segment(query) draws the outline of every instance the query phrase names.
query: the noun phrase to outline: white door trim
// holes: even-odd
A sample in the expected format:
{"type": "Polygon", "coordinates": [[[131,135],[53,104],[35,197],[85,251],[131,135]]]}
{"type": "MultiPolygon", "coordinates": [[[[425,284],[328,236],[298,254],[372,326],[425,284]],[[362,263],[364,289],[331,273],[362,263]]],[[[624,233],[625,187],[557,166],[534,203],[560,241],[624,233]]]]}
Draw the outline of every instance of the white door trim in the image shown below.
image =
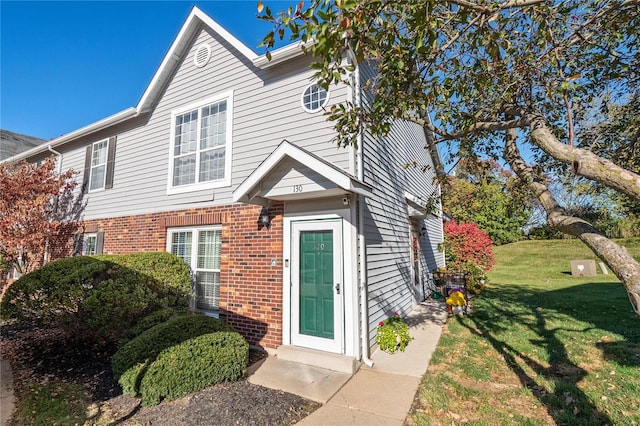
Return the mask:
{"type": "Polygon", "coordinates": [[[291,336],[293,345],[331,352],[340,353],[342,348],[343,310],[344,274],[343,275],[342,220],[321,220],[319,221],[298,221],[292,222],[292,239],[290,267],[292,272],[291,281],[291,336]],[[298,271],[300,267],[300,251],[299,236],[306,231],[328,231],[332,232],[333,246],[332,254],[333,270],[332,284],[333,296],[333,338],[324,338],[303,334],[300,330],[300,317],[301,313],[300,298],[300,284],[298,271]]]}
{"type": "Polygon", "coordinates": [[[323,214],[319,215],[304,215],[288,217],[284,217],[283,248],[284,269],[283,276],[283,345],[298,345],[336,353],[345,353],[345,299],[350,298],[345,296],[347,288],[351,287],[350,278],[345,273],[347,265],[348,255],[351,251],[351,239],[348,232],[350,228],[342,216],[334,214],[323,214]],[[293,298],[297,293],[292,290],[293,281],[292,272],[295,265],[292,258],[293,250],[292,243],[294,235],[293,228],[294,224],[307,223],[315,229],[329,229],[329,227],[322,228],[323,223],[327,224],[336,223],[340,224],[339,236],[341,249],[339,270],[341,287],[339,298],[339,310],[334,312],[338,321],[333,329],[336,333],[333,341],[322,341],[310,342],[305,339],[300,339],[297,333],[297,328],[293,319],[297,312],[294,313],[293,305],[293,298]]]}

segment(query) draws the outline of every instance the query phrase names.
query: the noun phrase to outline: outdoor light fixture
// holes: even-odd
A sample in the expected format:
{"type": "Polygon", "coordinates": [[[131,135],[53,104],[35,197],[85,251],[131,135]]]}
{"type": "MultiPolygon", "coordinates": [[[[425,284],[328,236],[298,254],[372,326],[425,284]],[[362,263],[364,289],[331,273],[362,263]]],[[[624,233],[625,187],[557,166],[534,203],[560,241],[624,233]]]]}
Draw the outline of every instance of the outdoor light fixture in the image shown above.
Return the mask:
{"type": "Polygon", "coordinates": [[[258,223],[259,229],[262,229],[263,227],[270,228],[271,224],[271,217],[269,212],[267,208],[263,207],[261,211],[258,219],[258,223]]]}

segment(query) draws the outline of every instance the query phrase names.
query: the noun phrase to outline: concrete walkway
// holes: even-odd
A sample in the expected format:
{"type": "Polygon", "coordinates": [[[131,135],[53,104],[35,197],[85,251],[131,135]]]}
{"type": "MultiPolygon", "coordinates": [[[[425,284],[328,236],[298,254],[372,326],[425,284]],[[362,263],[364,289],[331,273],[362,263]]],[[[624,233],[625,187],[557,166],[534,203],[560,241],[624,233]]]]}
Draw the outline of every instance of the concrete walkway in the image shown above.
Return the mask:
{"type": "Polygon", "coordinates": [[[426,371],[447,318],[446,306],[442,301],[428,300],[417,306],[408,316],[406,320],[410,327],[410,334],[414,339],[407,347],[405,351],[391,355],[379,350],[370,357],[375,362],[372,367],[363,366],[352,376],[323,369],[279,360],[271,356],[249,380],[255,383],[297,394],[325,404],[298,424],[307,425],[402,425],[411,407],[422,376],[426,371]]]}
{"type": "Polygon", "coordinates": [[[13,388],[13,379],[11,367],[8,361],[0,358],[0,426],[4,426],[7,424],[9,419],[15,408],[15,398],[13,388]]]}

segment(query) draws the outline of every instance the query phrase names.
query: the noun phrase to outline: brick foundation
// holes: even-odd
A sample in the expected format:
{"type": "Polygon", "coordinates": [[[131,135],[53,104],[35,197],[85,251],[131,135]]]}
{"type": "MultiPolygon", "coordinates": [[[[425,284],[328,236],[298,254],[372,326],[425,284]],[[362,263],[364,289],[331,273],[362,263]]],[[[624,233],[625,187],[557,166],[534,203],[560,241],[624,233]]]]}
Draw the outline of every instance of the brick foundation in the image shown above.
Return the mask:
{"type": "Polygon", "coordinates": [[[220,302],[220,317],[230,324],[245,337],[250,344],[274,349],[282,343],[282,279],[283,203],[277,203],[268,209],[272,220],[269,228],[260,225],[258,220],[262,207],[240,204],[104,219],[85,221],[81,229],[85,232],[104,232],[103,252],[107,254],[120,254],[143,251],[166,251],[167,228],[206,225],[222,225],[222,240],[220,302]]]}

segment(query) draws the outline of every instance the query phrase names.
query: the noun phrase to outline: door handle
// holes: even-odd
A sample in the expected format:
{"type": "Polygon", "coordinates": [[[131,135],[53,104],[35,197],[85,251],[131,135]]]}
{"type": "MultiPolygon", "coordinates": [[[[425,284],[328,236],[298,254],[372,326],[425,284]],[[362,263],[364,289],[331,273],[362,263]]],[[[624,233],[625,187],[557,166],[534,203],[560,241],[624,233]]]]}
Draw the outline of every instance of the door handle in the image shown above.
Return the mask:
{"type": "Polygon", "coordinates": [[[340,283],[336,283],[335,290],[336,288],[337,294],[340,294],[340,283]]]}

